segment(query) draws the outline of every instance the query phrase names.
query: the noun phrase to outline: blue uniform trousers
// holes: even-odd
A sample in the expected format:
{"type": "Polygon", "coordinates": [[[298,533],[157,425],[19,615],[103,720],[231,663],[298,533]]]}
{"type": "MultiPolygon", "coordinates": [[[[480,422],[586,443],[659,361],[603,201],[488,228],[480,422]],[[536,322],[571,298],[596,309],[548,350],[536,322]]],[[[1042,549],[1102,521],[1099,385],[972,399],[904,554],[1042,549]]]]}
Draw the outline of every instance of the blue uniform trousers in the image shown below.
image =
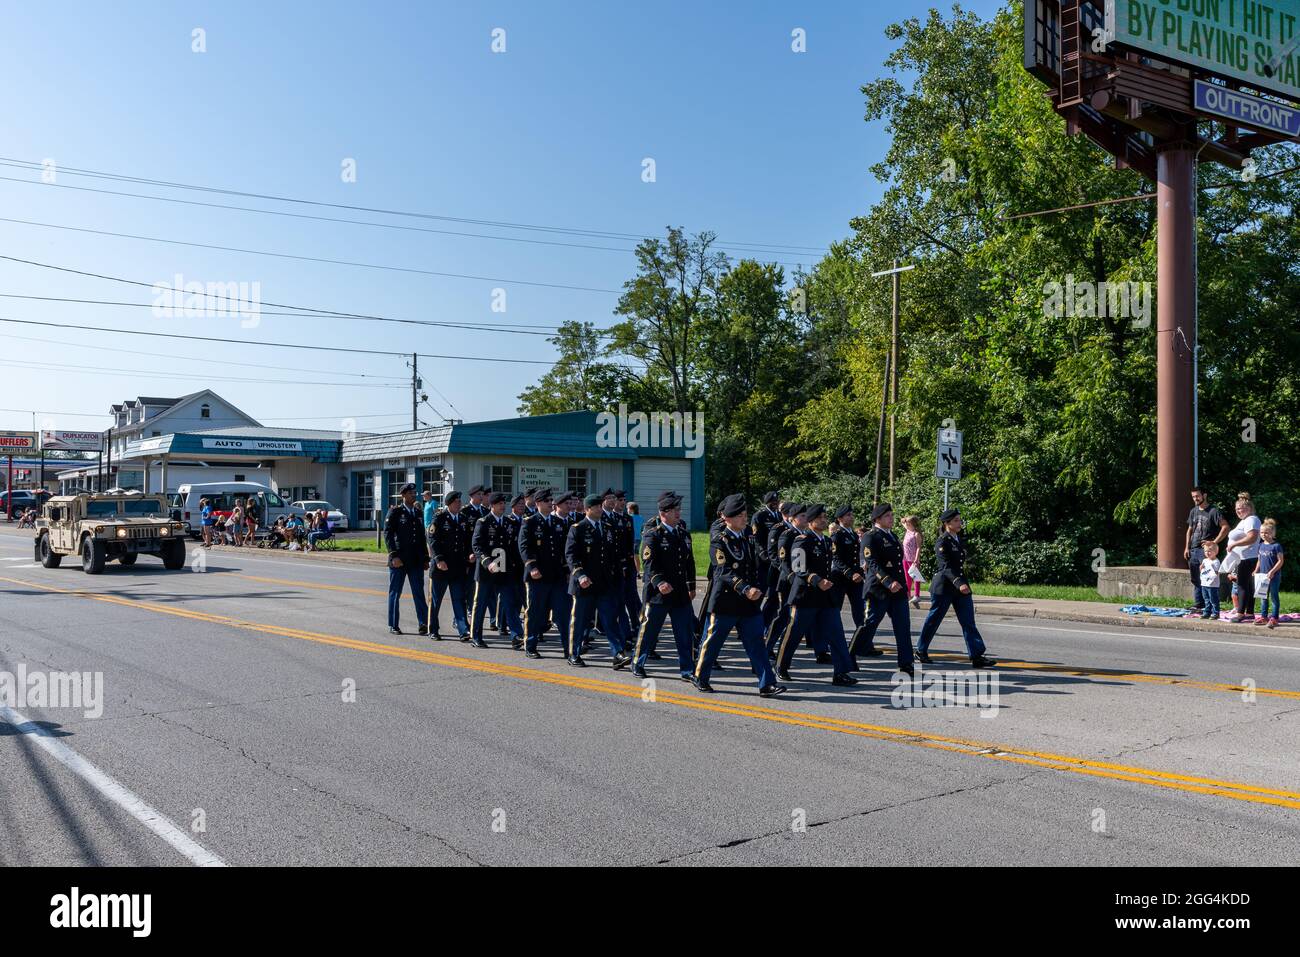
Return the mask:
{"type": "Polygon", "coordinates": [[[572,601],[570,613],[568,657],[580,656],[583,637],[591,628],[593,620],[599,619],[601,630],[608,642],[611,656],[616,656],[624,651],[625,643],[618,619],[621,602],[621,592],[617,588],[591,595],[591,588],[571,597],[572,601]]]}
{"type": "Polygon", "coordinates": [[[475,583],[474,597],[472,603],[472,617],[471,628],[473,636],[481,640],[483,636],[483,620],[486,612],[494,606],[498,606],[500,618],[508,627],[512,636],[522,638],[523,634],[519,614],[519,610],[515,602],[515,590],[511,583],[495,581],[489,578],[475,583]]]}
{"type": "Polygon", "coordinates": [[[917,651],[926,652],[938,628],[950,606],[954,609],[963,634],[968,653],[973,658],[983,656],[986,649],[984,642],[976,626],[972,596],[964,594],[946,587],[943,593],[931,595],[931,604],[926,618],[923,624],[917,646],[917,651]]]}
{"type": "Polygon", "coordinates": [[[439,615],[442,603],[447,594],[450,593],[453,621],[458,637],[470,633],[466,603],[466,578],[449,579],[433,575],[431,579],[433,601],[431,619],[431,632],[436,635],[439,631],[439,615]]]}
{"type": "Polygon", "coordinates": [[[806,637],[818,655],[828,650],[832,656],[834,669],[837,674],[848,673],[852,668],[847,645],[845,641],[839,604],[829,607],[793,607],[790,625],[778,647],[778,667],[784,670],[788,669],[800,640],[806,637]]]}
{"type": "Polygon", "coordinates": [[[561,647],[567,653],[569,641],[569,624],[571,612],[571,600],[565,582],[551,582],[528,580],[525,584],[526,597],[525,614],[526,651],[536,651],[538,643],[547,630],[549,623],[554,622],[560,637],[561,647]]]}
{"type": "Polygon", "coordinates": [[[404,582],[409,582],[411,594],[415,605],[417,619],[420,626],[428,625],[428,607],[424,587],[424,570],[420,565],[404,562],[402,568],[389,567],[388,610],[388,623],[391,628],[399,627],[401,597],[404,582]]]}
{"type": "Polygon", "coordinates": [[[760,611],[751,615],[739,616],[709,614],[706,620],[704,634],[695,674],[698,679],[705,681],[709,679],[720,650],[733,627],[736,629],[754,672],[758,677],[759,689],[775,684],[775,676],[768,658],[764,641],[762,616],[760,611]]]}
{"type": "Polygon", "coordinates": [[[864,625],[855,631],[853,642],[849,649],[851,656],[855,656],[862,650],[872,648],[878,624],[888,615],[891,621],[897,648],[897,658],[900,668],[911,666],[914,659],[910,633],[910,618],[907,591],[903,589],[880,599],[869,593],[867,618],[864,625]]]}
{"type": "Polygon", "coordinates": [[[643,606],[642,617],[638,631],[634,653],[636,667],[644,668],[649,654],[655,651],[661,630],[666,618],[670,618],[679,661],[679,670],[682,675],[689,675],[693,672],[695,663],[693,651],[695,626],[695,613],[691,603],[677,604],[648,603],[643,606]]]}

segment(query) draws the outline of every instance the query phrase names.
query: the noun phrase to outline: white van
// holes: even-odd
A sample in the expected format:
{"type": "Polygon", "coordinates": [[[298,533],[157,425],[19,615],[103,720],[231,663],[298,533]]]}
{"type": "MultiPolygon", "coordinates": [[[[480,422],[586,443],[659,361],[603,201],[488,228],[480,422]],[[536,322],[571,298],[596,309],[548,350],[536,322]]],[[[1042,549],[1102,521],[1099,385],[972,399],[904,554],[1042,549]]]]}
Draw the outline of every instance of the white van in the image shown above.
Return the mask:
{"type": "Polygon", "coordinates": [[[173,519],[185,524],[190,535],[196,539],[201,538],[201,499],[208,499],[214,511],[224,517],[228,516],[234,506],[234,499],[254,497],[258,500],[260,529],[264,531],[283,515],[305,515],[304,509],[290,505],[277,492],[257,483],[231,481],[181,485],[178,492],[168,496],[173,519]]]}

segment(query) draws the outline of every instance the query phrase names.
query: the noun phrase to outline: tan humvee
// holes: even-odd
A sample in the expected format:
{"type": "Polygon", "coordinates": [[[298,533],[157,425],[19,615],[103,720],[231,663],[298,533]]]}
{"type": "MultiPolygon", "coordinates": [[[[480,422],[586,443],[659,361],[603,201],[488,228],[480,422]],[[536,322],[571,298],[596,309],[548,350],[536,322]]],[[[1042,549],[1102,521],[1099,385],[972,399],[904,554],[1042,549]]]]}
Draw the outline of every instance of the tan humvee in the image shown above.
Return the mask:
{"type": "Polygon", "coordinates": [[[141,553],[159,556],[168,570],[183,568],[186,556],[183,524],[172,520],[166,500],[161,496],[143,495],[137,492],[55,496],[45,503],[37,523],[35,557],[45,568],[58,568],[64,555],[80,555],[84,573],[100,574],[107,560],[115,559],[123,566],[133,566],[141,553]]]}

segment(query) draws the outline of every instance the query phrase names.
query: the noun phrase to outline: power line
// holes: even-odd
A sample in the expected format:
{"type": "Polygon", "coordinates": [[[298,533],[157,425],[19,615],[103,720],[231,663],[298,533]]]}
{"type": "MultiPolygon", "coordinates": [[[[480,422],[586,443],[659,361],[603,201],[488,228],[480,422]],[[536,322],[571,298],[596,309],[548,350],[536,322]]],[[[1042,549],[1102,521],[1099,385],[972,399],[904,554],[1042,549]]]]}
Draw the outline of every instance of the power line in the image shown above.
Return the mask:
{"type": "Polygon", "coordinates": [[[143,236],[89,228],[0,217],[1,222],[89,234],[157,243],[316,263],[440,277],[500,283],[514,285],[618,295],[621,290],[511,279],[419,269],[411,267],[314,257],[264,250],[258,250],[173,239],[143,236]]]}
{"type": "MultiPolygon", "coordinates": [[[[601,238],[640,241],[646,237],[637,234],[577,228],[498,221],[334,203],[191,184],[70,167],[58,166],[57,172],[84,177],[241,197],[351,211],[493,227],[601,238]]],[[[826,251],[821,247],[745,242],[723,242],[718,244],[738,248],[749,247],[779,251],[822,253],[826,251]]],[[[0,164],[19,168],[45,171],[45,164],[0,156],[0,164]]]]}
{"type": "MultiPolygon", "coordinates": [[[[108,376],[116,376],[124,374],[136,374],[145,375],[153,379],[193,381],[193,373],[176,373],[163,370],[129,369],[117,368],[107,369],[102,366],[92,366],[19,360],[6,358],[0,360],[0,366],[38,369],[44,371],[75,371],[108,376]]],[[[399,384],[359,383],[328,381],[307,381],[279,379],[217,376],[205,376],[206,381],[220,382],[285,385],[329,386],[339,388],[405,389],[407,385],[399,384]]]]}

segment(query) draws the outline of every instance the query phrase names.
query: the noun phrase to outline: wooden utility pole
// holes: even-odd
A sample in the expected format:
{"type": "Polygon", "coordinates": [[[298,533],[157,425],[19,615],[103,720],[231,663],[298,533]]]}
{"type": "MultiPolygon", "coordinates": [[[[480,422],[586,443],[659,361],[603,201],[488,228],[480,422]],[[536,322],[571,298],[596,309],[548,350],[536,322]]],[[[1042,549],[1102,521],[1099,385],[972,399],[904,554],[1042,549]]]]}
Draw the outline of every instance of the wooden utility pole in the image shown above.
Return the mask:
{"type": "MultiPolygon", "coordinates": [[[[898,401],[898,372],[900,356],[900,323],[901,273],[914,269],[914,265],[900,266],[896,258],[893,268],[872,274],[873,278],[892,276],[891,334],[885,388],[885,401],[889,406],[889,440],[888,483],[891,493],[895,482],[896,426],[896,415],[895,408],[898,401]]],[[[881,430],[883,434],[883,405],[881,430]]],[[[879,461],[876,469],[879,474],[879,461]]]]}

